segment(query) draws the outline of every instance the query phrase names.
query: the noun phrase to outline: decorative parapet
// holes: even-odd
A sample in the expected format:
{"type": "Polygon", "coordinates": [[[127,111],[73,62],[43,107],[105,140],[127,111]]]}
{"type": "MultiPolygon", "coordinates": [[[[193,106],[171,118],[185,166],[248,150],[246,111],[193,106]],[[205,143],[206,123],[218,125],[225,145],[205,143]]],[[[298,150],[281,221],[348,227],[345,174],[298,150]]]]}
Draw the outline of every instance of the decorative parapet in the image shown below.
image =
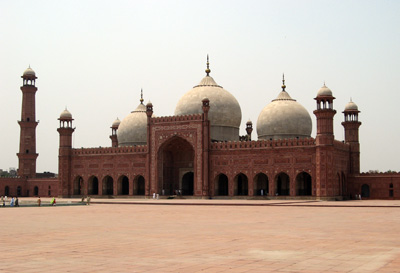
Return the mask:
{"type": "Polygon", "coordinates": [[[15,176],[17,177],[0,177],[0,182],[3,181],[21,182],[24,182],[28,180],[19,176],[15,176]]]}
{"type": "Polygon", "coordinates": [[[304,138],[302,139],[289,139],[269,140],[247,141],[235,141],[219,142],[215,142],[211,144],[211,149],[218,150],[242,149],[266,148],[283,147],[288,147],[311,146],[315,146],[315,138],[304,138]]]}
{"type": "Polygon", "coordinates": [[[400,177],[400,172],[393,171],[381,172],[375,171],[377,172],[363,172],[359,174],[359,176],[368,177],[375,177],[379,176],[380,177],[400,177]]]}
{"type": "Polygon", "coordinates": [[[74,156],[79,155],[83,155],[104,154],[113,154],[134,153],[147,153],[148,148],[147,145],[137,145],[139,146],[134,146],[114,147],[109,147],[89,148],[82,148],[72,149],[72,155],[74,156]]]}
{"type": "Polygon", "coordinates": [[[154,117],[151,120],[152,123],[156,123],[175,122],[194,121],[203,121],[202,114],[193,114],[191,115],[172,116],[154,117]]]}

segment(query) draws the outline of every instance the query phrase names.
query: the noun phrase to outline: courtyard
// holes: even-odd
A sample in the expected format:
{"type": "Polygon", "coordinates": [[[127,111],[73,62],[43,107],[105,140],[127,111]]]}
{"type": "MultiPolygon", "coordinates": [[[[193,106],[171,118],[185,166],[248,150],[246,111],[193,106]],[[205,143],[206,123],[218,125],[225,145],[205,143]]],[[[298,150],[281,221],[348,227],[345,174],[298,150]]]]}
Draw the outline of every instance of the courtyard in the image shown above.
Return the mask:
{"type": "MultiPolygon", "coordinates": [[[[170,200],[135,199],[92,199],[91,206],[48,206],[38,207],[0,208],[1,221],[0,254],[0,272],[283,272],[400,272],[400,201],[366,200],[335,202],[288,200],[170,200]]],[[[34,203],[35,198],[21,198],[21,204],[34,203]]],[[[58,203],[80,202],[78,199],[60,199],[58,203]]],[[[43,198],[43,203],[50,201],[43,198]]]]}

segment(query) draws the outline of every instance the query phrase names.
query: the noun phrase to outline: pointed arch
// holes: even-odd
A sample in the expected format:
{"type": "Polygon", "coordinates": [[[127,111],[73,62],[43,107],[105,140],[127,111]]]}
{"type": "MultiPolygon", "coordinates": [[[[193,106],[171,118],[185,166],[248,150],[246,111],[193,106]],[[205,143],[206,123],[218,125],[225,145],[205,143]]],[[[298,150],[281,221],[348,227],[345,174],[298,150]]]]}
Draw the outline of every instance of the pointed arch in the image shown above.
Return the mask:
{"type": "Polygon", "coordinates": [[[296,195],[299,196],[311,196],[312,194],[312,180],[311,175],[306,172],[300,172],[296,177],[296,195]]]}
{"type": "Polygon", "coordinates": [[[75,177],[73,185],[73,194],[76,195],[81,195],[84,193],[82,192],[83,186],[83,178],[80,176],[76,176],[78,177],[75,177]]]}
{"type": "Polygon", "coordinates": [[[98,195],[99,193],[99,185],[98,178],[95,176],[91,176],[88,180],[88,194],[91,195],[98,195]]]}
{"type": "Polygon", "coordinates": [[[113,195],[114,193],[114,181],[112,177],[108,175],[103,178],[102,185],[103,195],[113,195]]]}
{"type": "Polygon", "coordinates": [[[182,195],[193,195],[194,193],[194,173],[191,171],[185,173],[182,178],[182,195]]]}
{"type": "Polygon", "coordinates": [[[118,179],[118,186],[117,184],[118,190],[118,195],[129,195],[129,180],[127,176],[125,175],[121,175],[118,179]]]}
{"type": "Polygon", "coordinates": [[[137,175],[139,176],[136,176],[133,182],[133,195],[145,195],[145,180],[143,176],[141,175],[137,175]]]}
{"type": "Polygon", "coordinates": [[[38,186],[35,186],[34,189],[34,196],[39,196],[39,190],[38,186]]]}
{"type": "Polygon", "coordinates": [[[275,178],[275,185],[276,195],[281,196],[286,196],[290,195],[290,179],[289,175],[284,172],[280,172],[282,173],[277,174],[275,178]]]}
{"type": "Polygon", "coordinates": [[[214,185],[215,195],[218,196],[227,196],[229,193],[229,187],[228,178],[225,174],[221,173],[222,174],[217,175],[214,180],[214,185]]]}
{"type": "Polygon", "coordinates": [[[192,144],[185,139],[179,136],[173,136],[162,144],[158,150],[157,160],[158,184],[158,192],[168,195],[173,195],[176,191],[181,189],[181,178],[185,172],[190,171],[194,172],[194,177],[196,177],[196,163],[194,159],[195,152],[192,144]]]}
{"type": "Polygon", "coordinates": [[[258,173],[254,178],[253,182],[254,186],[254,195],[260,196],[269,194],[269,180],[267,175],[263,173],[258,173]]]}
{"type": "Polygon", "coordinates": [[[23,187],[19,186],[17,188],[17,195],[18,197],[22,195],[22,188],[23,187]]]}
{"type": "Polygon", "coordinates": [[[343,171],[341,174],[341,182],[342,180],[341,187],[342,185],[341,195],[347,195],[347,188],[346,181],[346,177],[343,171]]]}
{"type": "Polygon", "coordinates": [[[361,188],[361,197],[368,198],[370,197],[370,186],[367,184],[363,184],[361,188]]]}
{"type": "Polygon", "coordinates": [[[248,194],[248,180],[247,176],[242,173],[239,173],[234,179],[234,195],[243,196],[247,196],[248,194]]]}

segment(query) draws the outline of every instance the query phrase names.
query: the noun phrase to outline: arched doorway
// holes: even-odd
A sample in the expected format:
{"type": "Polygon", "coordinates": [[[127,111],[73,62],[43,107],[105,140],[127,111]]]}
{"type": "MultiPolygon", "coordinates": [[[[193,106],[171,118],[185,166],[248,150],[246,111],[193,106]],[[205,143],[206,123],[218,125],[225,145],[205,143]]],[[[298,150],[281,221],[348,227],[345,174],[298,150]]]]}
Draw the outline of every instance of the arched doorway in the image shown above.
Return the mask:
{"type": "Polygon", "coordinates": [[[162,194],[170,195],[174,194],[178,190],[180,190],[180,180],[179,182],[180,174],[184,171],[193,170],[195,169],[194,162],[194,150],[191,144],[185,140],[180,137],[172,137],[161,146],[158,152],[158,170],[158,192],[162,194]]]}
{"type": "Polygon", "coordinates": [[[22,188],[23,187],[19,186],[17,188],[17,196],[21,196],[22,192],[22,188]]]}
{"type": "Polygon", "coordinates": [[[394,196],[393,193],[394,193],[393,190],[393,183],[390,183],[389,188],[389,197],[393,197],[394,196]]]}
{"type": "Polygon", "coordinates": [[[263,173],[260,173],[256,175],[254,179],[254,195],[262,196],[263,195],[268,195],[269,191],[269,182],[268,177],[267,175],[263,173]]]}
{"type": "Polygon", "coordinates": [[[226,196],[229,194],[228,187],[228,177],[224,174],[219,174],[215,179],[215,183],[214,181],[215,187],[215,195],[218,196],[226,196]]]}
{"type": "Polygon", "coordinates": [[[193,195],[194,193],[194,173],[192,172],[188,172],[184,174],[182,178],[182,195],[193,195]]]}
{"type": "Polygon", "coordinates": [[[342,195],[346,195],[347,194],[347,190],[346,179],[345,175],[342,171],[341,179],[342,181],[341,186],[342,184],[342,192],[341,190],[342,195]]]}
{"type": "Polygon", "coordinates": [[[275,179],[275,183],[276,195],[281,196],[281,195],[285,196],[290,195],[290,181],[289,176],[285,173],[281,172],[283,173],[278,174],[275,179]]]}
{"type": "Polygon", "coordinates": [[[118,195],[129,195],[129,180],[127,176],[123,175],[118,179],[118,195]]]}
{"type": "Polygon", "coordinates": [[[312,194],[312,180],[310,174],[309,174],[306,172],[302,172],[298,174],[296,178],[296,195],[299,196],[311,196],[312,194]]]}
{"type": "Polygon", "coordinates": [[[242,173],[241,173],[237,175],[234,180],[234,195],[244,196],[248,195],[248,180],[247,176],[242,173]]]}
{"type": "Polygon", "coordinates": [[[74,181],[74,187],[73,191],[74,195],[82,195],[83,179],[81,176],[77,176],[74,181]]]}
{"type": "Polygon", "coordinates": [[[334,189],[334,194],[335,196],[340,195],[341,195],[341,190],[342,188],[341,181],[342,183],[341,178],[339,173],[337,173],[337,185],[334,189]]]}
{"type": "Polygon", "coordinates": [[[113,185],[114,187],[113,178],[110,176],[105,176],[103,180],[103,195],[113,195],[113,185]]]}
{"type": "Polygon", "coordinates": [[[34,196],[39,196],[39,190],[38,186],[35,186],[34,189],[34,196]]]}
{"type": "Polygon", "coordinates": [[[365,184],[363,184],[361,188],[361,196],[367,198],[371,197],[370,196],[370,189],[369,185],[365,184]]]}
{"type": "Polygon", "coordinates": [[[95,176],[91,176],[88,181],[88,194],[91,195],[98,195],[99,193],[99,187],[98,178],[95,176]]]}
{"type": "Polygon", "coordinates": [[[5,190],[4,193],[5,191],[4,195],[6,196],[9,196],[9,186],[5,186],[5,190]]]}
{"type": "Polygon", "coordinates": [[[145,195],[145,180],[143,176],[139,175],[134,179],[133,188],[133,194],[136,195],[145,195]]]}

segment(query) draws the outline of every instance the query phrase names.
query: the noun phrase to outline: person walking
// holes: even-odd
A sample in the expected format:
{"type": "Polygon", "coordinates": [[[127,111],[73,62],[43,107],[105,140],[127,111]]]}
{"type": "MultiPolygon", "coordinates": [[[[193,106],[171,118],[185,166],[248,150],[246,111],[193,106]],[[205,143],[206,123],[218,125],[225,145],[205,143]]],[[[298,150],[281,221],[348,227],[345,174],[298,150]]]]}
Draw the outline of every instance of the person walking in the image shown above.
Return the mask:
{"type": "Polygon", "coordinates": [[[13,207],[14,205],[14,197],[12,197],[10,203],[10,207],[13,207]]]}
{"type": "Polygon", "coordinates": [[[41,200],[39,196],[37,201],[39,208],[41,205],[41,200]]]}
{"type": "Polygon", "coordinates": [[[90,200],[91,200],[90,196],[87,196],[87,205],[90,205],[90,200]]]}
{"type": "Polygon", "coordinates": [[[19,201],[18,197],[16,197],[15,202],[15,207],[19,207],[19,201]]]}

